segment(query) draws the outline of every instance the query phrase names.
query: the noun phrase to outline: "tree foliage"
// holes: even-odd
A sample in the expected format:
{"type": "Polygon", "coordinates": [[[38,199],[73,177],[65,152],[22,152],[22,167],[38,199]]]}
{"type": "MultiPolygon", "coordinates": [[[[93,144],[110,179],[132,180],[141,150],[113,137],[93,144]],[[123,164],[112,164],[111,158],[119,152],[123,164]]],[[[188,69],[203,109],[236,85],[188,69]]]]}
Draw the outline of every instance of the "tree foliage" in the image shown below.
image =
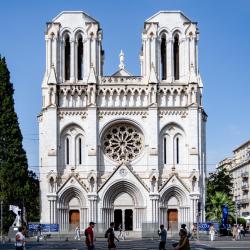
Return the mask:
{"type": "Polygon", "coordinates": [[[215,173],[210,174],[207,184],[207,189],[206,212],[206,216],[208,220],[214,220],[221,221],[222,217],[222,207],[225,203],[226,204],[228,205],[229,213],[229,217],[233,218],[234,216],[234,212],[235,208],[232,199],[233,178],[226,168],[222,166],[223,167],[218,167],[215,173]]]}
{"type": "Polygon", "coordinates": [[[211,196],[215,195],[216,192],[221,192],[226,194],[231,197],[232,195],[233,182],[233,178],[232,176],[225,167],[221,167],[217,168],[216,172],[211,174],[210,175],[208,179],[207,186],[207,196],[209,200],[211,196]]]}
{"type": "Polygon", "coordinates": [[[211,221],[216,221],[220,222],[222,219],[223,212],[222,211],[222,207],[223,205],[227,205],[228,209],[228,214],[230,217],[234,217],[234,213],[235,209],[234,205],[230,197],[226,194],[222,192],[217,192],[212,196],[211,195],[210,200],[207,201],[207,211],[206,216],[207,214],[207,219],[211,221]]]}
{"type": "Polygon", "coordinates": [[[21,207],[25,206],[28,220],[37,220],[39,213],[39,183],[34,173],[29,171],[27,162],[26,153],[23,148],[22,142],[23,138],[19,126],[17,115],[14,108],[14,101],[13,97],[14,91],[12,83],[10,81],[10,74],[5,59],[0,56],[0,199],[3,200],[4,208],[3,217],[4,215],[4,227],[7,231],[15,217],[12,212],[8,211],[9,205],[17,205],[21,207]]]}

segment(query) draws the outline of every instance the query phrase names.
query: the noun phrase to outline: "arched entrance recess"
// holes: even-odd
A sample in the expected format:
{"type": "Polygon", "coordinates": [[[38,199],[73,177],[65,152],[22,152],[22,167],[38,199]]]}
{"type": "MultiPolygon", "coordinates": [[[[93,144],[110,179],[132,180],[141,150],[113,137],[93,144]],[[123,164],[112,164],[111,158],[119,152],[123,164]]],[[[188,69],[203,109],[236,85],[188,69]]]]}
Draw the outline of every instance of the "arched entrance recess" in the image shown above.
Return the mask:
{"type": "Polygon", "coordinates": [[[76,187],[71,187],[67,189],[59,196],[58,205],[59,205],[58,216],[58,222],[60,227],[60,231],[62,231],[66,232],[74,230],[79,223],[80,227],[80,228],[84,228],[87,224],[88,220],[88,215],[86,205],[86,200],[81,190],[80,190],[76,187]]]}
{"type": "Polygon", "coordinates": [[[118,227],[118,224],[122,224],[123,228],[126,230],[130,230],[137,231],[141,230],[141,225],[145,217],[145,211],[144,200],[141,192],[135,184],[128,181],[122,180],[123,181],[118,181],[112,184],[106,191],[103,198],[102,216],[102,220],[105,227],[109,227],[108,226],[112,220],[116,222],[116,227],[118,227]]]}
{"type": "Polygon", "coordinates": [[[161,201],[160,218],[160,222],[168,227],[168,230],[173,233],[179,232],[178,231],[178,227],[179,229],[180,224],[185,223],[188,227],[190,223],[190,206],[187,206],[187,196],[186,192],[181,189],[180,187],[176,186],[172,186],[165,190],[165,191],[162,196],[161,201]]]}

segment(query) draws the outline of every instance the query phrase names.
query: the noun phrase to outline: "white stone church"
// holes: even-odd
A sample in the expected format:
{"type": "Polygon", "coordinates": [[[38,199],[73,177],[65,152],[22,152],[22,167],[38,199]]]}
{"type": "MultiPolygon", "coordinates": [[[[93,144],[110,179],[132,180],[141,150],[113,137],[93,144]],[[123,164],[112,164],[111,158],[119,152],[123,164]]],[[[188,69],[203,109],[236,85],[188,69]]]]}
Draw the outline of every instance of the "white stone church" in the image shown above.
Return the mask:
{"type": "Polygon", "coordinates": [[[206,122],[207,116],[203,109],[202,98],[203,86],[198,67],[198,48],[199,32],[196,24],[179,11],[160,11],[145,21],[142,36],[142,46],[139,57],[141,72],[140,76],[135,76],[126,70],[123,52],[116,56],[119,66],[117,72],[108,76],[103,75],[104,53],[102,45],[103,33],[98,21],[81,11],[65,11],[56,16],[52,21],[47,23],[45,38],[46,44],[46,68],[42,86],[42,110],[39,116],[39,127],[41,223],[59,224],[60,232],[68,232],[78,224],[83,230],[90,221],[97,222],[97,228],[106,228],[112,220],[126,230],[141,232],[148,226],[163,224],[170,230],[176,230],[182,222],[189,226],[198,220],[198,207],[201,207],[200,221],[204,221],[206,162],[206,122]]]}

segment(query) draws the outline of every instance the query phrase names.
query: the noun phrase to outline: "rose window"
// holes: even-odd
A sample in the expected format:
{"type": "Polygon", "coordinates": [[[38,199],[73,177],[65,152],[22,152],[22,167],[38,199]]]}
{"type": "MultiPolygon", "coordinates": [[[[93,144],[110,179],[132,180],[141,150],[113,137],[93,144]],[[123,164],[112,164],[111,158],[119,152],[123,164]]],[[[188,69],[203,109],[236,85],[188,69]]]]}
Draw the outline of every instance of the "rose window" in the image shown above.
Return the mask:
{"type": "Polygon", "coordinates": [[[130,161],[134,159],[141,153],[143,146],[143,137],[141,132],[135,127],[131,125],[125,124],[119,124],[111,127],[104,135],[102,143],[102,147],[104,151],[105,154],[111,159],[119,162],[123,160],[126,161],[130,161]]]}

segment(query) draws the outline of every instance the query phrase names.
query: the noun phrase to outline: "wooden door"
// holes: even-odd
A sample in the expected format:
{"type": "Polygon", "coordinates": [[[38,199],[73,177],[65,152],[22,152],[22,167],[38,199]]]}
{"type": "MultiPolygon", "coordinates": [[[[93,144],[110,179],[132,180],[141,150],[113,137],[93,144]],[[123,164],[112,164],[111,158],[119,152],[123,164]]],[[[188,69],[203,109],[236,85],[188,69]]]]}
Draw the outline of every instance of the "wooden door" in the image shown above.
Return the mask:
{"type": "Polygon", "coordinates": [[[69,230],[71,231],[75,229],[77,225],[81,224],[80,223],[80,212],[77,210],[70,210],[69,213],[69,230]]]}
{"type": "Polygon", "coordinates": [[[168,222],[168,230],[172,230],[173,231],[178,230],[178,210],[176,209],[169,209],[168,212],[168,216],[167,214],[168,218],[167,220],[168,222]]]}

